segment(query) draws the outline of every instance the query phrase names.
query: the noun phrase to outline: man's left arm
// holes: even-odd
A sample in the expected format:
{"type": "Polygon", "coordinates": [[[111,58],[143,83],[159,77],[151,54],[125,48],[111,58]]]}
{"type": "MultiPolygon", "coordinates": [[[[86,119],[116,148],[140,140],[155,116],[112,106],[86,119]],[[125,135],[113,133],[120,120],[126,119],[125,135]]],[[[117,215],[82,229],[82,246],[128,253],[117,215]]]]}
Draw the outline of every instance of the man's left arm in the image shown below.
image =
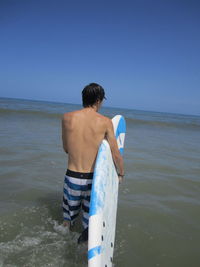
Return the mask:
{"type": "Polygon", "coordinates": [[[63,148],[66,153],[68,153],[67,145],[66,138],[66,125],[65,127],[66,122],[64,117],[63,115],[62,124],[62,138],[63,148]]]}

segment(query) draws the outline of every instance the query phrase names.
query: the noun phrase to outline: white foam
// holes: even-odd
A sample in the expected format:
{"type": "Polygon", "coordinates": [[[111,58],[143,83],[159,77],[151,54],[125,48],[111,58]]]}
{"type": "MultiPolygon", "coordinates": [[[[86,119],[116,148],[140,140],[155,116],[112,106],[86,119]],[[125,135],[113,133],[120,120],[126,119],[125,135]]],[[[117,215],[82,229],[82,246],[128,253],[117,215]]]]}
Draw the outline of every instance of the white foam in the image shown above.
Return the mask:
{"type": "Polygon", "coordinates": [[[40,238],[30,237],[26,237],[22,238],[21,236],[17,236],[14,241],[10,241],[6,243],[1,242],[0,245],[0,249],[2,253],[10,253],[23,251],[25,247],[26,248],[31,247],[39,245],[42,241],[40,238]]]}
{"type": "Polygon", "coordinates": [[[24,240],[21,241],[20,243],[21,243],[23,247],[27,247],[39,245],[40,244],[42,240],[40,238],[30,237],[25,237],[24,240]]]}
{"type": "Polygon", "coordinates": [[[60,232],[60,233],[65,235],[68,234],[69,234],[69,228],[65,226],[61,225],[63,224],[59,225],[56,221],[53,228],[53,229],[58,232],[60,232]]]}
{"type": "Polygon", "coordinates": [[[69,234],[69,228],[64,226],[62,225],[64,224],[60,224],[55,220],[53,220],[50,218],[47,219],[48,223],[49,223],[53,225],[53,229],[57,232],[62,234],[63,235],[69,234]]]}

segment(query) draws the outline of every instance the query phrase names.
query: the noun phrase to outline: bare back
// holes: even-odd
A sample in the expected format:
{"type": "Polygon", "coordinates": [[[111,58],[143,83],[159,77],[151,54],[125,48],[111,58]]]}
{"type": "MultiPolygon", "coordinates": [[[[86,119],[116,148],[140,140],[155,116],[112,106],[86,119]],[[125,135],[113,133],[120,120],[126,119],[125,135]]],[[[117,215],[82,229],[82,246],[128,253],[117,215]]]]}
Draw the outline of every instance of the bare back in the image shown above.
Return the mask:
{"type": "Polygon", "coordinates": [[[73,171],[82,172],[93,172],[96,158],[99,146],[104,138],[106,133],[108,118],[103,116],[91,109],[84,108],[84,109],[64,114],[62,124],[62,131],[63,145],[64,149],[68,154],[68,168],[73,171]]]}

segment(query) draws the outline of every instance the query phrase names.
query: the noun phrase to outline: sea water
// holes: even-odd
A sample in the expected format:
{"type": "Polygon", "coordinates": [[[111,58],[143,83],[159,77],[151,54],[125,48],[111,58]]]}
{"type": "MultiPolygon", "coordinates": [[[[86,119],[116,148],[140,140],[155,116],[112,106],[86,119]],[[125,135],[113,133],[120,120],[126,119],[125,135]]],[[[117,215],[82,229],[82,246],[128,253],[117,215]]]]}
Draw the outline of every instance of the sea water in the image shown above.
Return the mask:
{"type": "MultiPolygon", "coordinates": [[[[200,117],[193,116],[103,107],[101,111],[102,114],[111,118],[117,114],[123,115],[127,123],[127,130],[124,155],[126,176],[119,189],[119,195],[114,262],[114,267],[200,267],[200,117]]],[[[62,225],[62,197],[63,183],[67,162],[67,157],[62,148],[61,131],[61,119],[63,113],[82,108],[78,105],[0,98],[0,262],[0,266],[15,267],[35,266],[76,267],[87,266],[87,245],[77,246],[77,239],[81,231],[80,221],[70,233],[62,225]]]]}

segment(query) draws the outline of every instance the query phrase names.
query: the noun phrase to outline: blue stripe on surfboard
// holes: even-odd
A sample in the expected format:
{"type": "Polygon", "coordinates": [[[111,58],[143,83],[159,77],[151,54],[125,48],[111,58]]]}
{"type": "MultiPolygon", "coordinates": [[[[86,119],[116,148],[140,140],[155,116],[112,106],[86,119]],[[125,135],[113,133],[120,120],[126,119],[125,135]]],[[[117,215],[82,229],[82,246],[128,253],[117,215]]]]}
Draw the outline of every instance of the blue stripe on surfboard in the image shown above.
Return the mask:
{"type": "MultiPolygon", "coordinates": [[[[103,200],[99,198],[99,196],[98,191],[94,190],[91,190],[91,195],[92,203],[90,203],[89,216],[91,216],[97,214],[97,211],[101,209],[102,208],[104,204],[103,200]]],[[[99,160],[99,158],[105,149],[105,147],[104,143],[102,143],[99,148],[98,155],[97,153],[96,165],[99,160]]],[[[96,172],[94,169],[94,173],[93,182],[96,178],[96,172]]]]}
{"type": "Polygon", "coordinates": [[[121,116],[121,117],[118,124],[115,135],[115,136],[117,140],[118,136],[122,133],[125,133],[126,131],[126,124],[125,120],[123,116],[121,116]]]}
{"type": "MultiPolygon", "coordinates": [[[[126,124],[125,120],[123,116],[121,116],[121,117],[118,124],[115,135],[117,140],[117,138],[118,138],[121,133],[126,133],[126,124]]],[[[125,148],[120,148],[119,150],[121,155],[123,155],[124,149],[125,148]]]]}
{"type": "Polygon", "coordinates": [[[97,246],[93,248],[88,251],[88,260],[89,260],[98,255],[101,254],[102,248],[101,246],[97,246]]]}
{"type": "Polygon", "coordinates": [[[120,148],[119,150],[121,155],[123,155],[124,149],[125,148],[120,148]]]}
{"type": "Polygon", "coordinates": [[[98,200],[98,196],[96,192],[94,191],[93,190],[91,195],[92,203],[89,210],[89,216],[91,216],[97,214],[98,206],[97,204],[98,200]]]}

